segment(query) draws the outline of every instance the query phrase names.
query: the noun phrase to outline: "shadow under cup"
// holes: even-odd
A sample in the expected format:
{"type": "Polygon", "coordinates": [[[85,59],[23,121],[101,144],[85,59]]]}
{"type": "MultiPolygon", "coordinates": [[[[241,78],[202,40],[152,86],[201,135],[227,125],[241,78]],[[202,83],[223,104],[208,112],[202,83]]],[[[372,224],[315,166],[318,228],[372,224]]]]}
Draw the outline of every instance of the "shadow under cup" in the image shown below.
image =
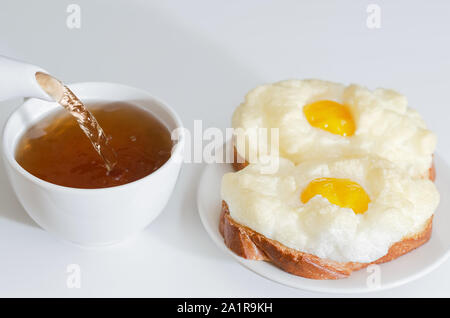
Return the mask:
{"type": "Polygon", "coordinates": [[[98,189],[82,189],[60,186],[42,180],[32,175],[21,167],[15,159],[15,151],[17,143],[24,132],[35,123],[61,107],[59,104],[36,99],[29,99],[12,114],[7,121],[3,133],[3,153],[6,171],[11,184],[18,199],[31,218],[44,229],[66,240],[83,245],[105,245],[119,242],[137,234],[159,215],[167,203],[175,185],[181,166],[183,155],[184,136],[182,123],[177,114],[168,106],[142,90],[119,84],[94,82],[69,85],[70,89],[82,100],[126,101],[149,111],[172,132],[177,129],[177,140],[175,140],[171,156],[168,161],[153,173],[133,182],[118,186],[98,189]]]}

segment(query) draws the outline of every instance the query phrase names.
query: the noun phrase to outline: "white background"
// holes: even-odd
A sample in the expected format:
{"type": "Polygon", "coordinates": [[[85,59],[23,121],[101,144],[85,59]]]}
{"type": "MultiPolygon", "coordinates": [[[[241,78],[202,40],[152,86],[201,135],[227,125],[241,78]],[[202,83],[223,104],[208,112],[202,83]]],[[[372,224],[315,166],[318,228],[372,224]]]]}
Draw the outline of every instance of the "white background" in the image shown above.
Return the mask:
{"type": "MultiPolygon", "coordinates": [[[[39,65],[66,82],[95,81],[112,81],[143,88],[166,101],[179,113],[186,127],[192,129],[194,119],[202,119],[204,127],[216,126],[223,129],[230,125],[231,114],[248,90],[259,84],[291,78],[318,78],[347,83],[356,82],[372,88],[381,87],[394,88],[407,95],[411,106],[419,110],[429,125],[438,135],[438,153],[450,162],[449,120],[450,28],[450,1],[274,1],[257,0],[123,1],[34,1],[2,0],[0,5],[0,53],[39,65]],[[71,2],[81,5],[81,29],[66,28],[66,8],[71,2]],[[372,2],[381,7],[381,29],[369,29],[366,25],[367,7],[372,2]]],[[[50,296],[73,297],[85,296],[222,297],[298,297],[325,296],[282,286],[260,277],[242,267],[214,245],[203,228],[198,215],[195,200],[201,164],[185,164],[172,199],[161,216],[133,241],[116,246],[100,249],[83,249],[61,241],[40,229],[26,214],[17,201],[8,183],[2,166],[0,170],[0,296],[50,296]],[[81,265],[81,289],[68,289],[66,267],[73,263],[81,265]]],[[[364,295],[377,297],[412,296],[450,296],[450,260],[432,273],[410,284],[383,292],[376,292],[364,295]]],[[[21,101],[0,102],[0,125],[4,123],[7,116],[21,101]]]]}

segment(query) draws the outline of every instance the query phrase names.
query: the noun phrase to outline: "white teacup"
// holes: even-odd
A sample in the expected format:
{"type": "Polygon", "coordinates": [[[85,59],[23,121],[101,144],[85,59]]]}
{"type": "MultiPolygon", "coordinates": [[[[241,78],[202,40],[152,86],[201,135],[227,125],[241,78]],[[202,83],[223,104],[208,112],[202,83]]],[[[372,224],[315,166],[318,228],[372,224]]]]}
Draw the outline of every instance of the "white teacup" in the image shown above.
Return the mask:
{"type": "MultiPolygon", "coordinates": [[[[175,185],[182,162],[184,139],[183,130],[179,129],[178,139],[175,143],[170,159],[156,171],[141,179],[124,185],[99,189],[80,189],[61,186],[44,181],[32,175],[21,167],[15,159],[15,151],[17,143],[26,129],[53,111],[62,107],[58,104],[37,99],[29,99],[14,112],[7,121],[3,133],[3,153],[7,174],[18,199],[32,219],[44,229],[66,240],[83,245],[102,245],[116,243],[133,236],[143,229],[159,215],[167,203],[175,185]]],[[[181,120],[171,108],[142,90],[118,84],[93,82],[69,85],[70,89],[82,100],[97,100],[128,101],[149,111],[167,126],[170,131],[182,127],[181,120]]]]}

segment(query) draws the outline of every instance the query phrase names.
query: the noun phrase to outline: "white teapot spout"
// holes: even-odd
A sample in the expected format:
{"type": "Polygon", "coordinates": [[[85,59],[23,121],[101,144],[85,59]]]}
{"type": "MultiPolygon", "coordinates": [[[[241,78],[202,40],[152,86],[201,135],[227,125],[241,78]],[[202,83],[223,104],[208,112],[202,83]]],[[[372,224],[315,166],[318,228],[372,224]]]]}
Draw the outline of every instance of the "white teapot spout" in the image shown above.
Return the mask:
{"type": "Polygon", "coordinates": [[[38,83],[36,79],[36,73],[48,73],[40,67],[22,62],[9,58],[0,55],[0,101],[6,100],[19,97],[33,97],[49,101],[54,101],[54,99],[45,92],[38,83]]]}

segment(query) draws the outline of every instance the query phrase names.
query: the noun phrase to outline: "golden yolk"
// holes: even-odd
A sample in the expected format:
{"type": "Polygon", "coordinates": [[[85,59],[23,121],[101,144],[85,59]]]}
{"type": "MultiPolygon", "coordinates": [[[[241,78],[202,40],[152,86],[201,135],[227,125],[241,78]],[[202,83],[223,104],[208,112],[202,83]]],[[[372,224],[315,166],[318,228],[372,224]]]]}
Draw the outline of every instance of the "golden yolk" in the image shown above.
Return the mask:
{"type": "Polygon", "coordinates": [[[357,214],[367,211],[370,200],[369,196],[359,184],[348,179],[328,178],[317,178],[310,182],[301,194],[301,202],[306,203],[312,198],[317,195],[321,195],[331,203],[344,208],[350,208],[357,214]]]}
{"type": "Polygon", "coordinates": [[[325,130],[331,133],[343,136],[352,136],[355,131],[355,124],[349,107],[334,101],[326,100],[322,100],[307,105],[303,107],[303,112],[311,126],[325,130]]]}

